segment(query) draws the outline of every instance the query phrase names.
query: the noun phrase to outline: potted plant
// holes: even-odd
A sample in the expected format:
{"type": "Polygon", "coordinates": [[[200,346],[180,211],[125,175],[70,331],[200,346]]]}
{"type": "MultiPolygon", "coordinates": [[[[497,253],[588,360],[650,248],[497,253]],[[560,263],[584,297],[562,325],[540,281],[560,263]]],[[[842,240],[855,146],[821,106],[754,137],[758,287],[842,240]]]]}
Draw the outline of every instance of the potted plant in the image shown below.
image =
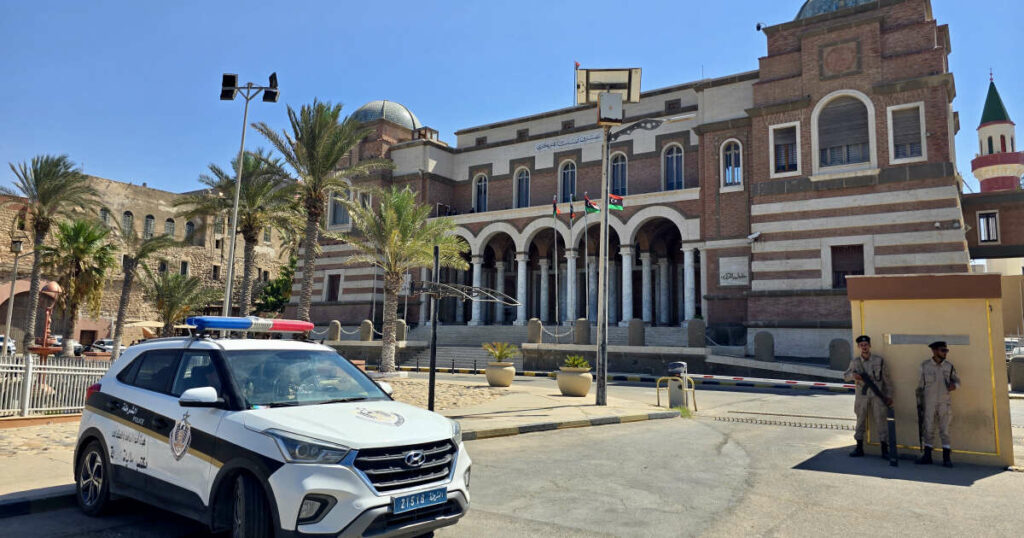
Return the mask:
{"type": "Polygon", "coordinates": [[[593,377],[590,371],[591,366],[587,360],[581,355],[569,355],[566,358],[557,375],[557,381],[560,392],[565,396],[581,397],[586,396],[589,392],[593,377]]]}
{"type": "Polygon", "coordinates": [[[505,342],[493,342],[491,343],[483,344],[483,348],[491,355],[493,361],[488,363],[485,371],[487,380],[490,386],[497,387],[508,387],[511,385],[515,375],[515,368],[513,360],[519,355],[519,349],[515,345],[505,342]]]}

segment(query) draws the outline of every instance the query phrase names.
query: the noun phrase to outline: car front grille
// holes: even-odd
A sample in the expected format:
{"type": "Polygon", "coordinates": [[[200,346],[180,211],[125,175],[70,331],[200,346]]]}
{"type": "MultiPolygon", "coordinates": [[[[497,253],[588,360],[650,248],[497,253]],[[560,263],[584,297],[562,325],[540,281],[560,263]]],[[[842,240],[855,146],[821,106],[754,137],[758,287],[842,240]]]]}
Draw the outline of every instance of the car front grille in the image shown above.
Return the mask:
{"type": "Polygon", "coordinates": [[[457,447],[450,439],[429,443],[396,447],[365,449],[358,451],[354,463],[355,467],[362,473],[379,493],[417,487],[446,480],[450,475],[455,462],[457,447]],[[406,463],[406,455],[414,451],[423,451],[423,463],[414,467],[406,463]]]}

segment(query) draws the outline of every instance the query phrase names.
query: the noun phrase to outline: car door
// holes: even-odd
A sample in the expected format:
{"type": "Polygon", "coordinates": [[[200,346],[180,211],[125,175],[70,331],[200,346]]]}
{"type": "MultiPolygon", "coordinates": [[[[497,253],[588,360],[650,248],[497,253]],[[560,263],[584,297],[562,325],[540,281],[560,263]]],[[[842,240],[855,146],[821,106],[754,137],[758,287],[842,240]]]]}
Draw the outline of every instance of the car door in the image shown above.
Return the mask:
{"type": "Polygon", "coordinates": [[[169,392],[154,403],[153,411],[166,418],[166,429],[161,431],[161,435],[149,448],[149,472],[154,483],[163,486],[162,493],[166,500],[179,505],[187,510],[200,510],[209,504],[210,484],[221,464],[214,456],[216,441],[215,434],[226,411],[218,408],[181,407],[178,402],[180,395],[188,389],[212,385],[222,395],[222,384],[209,350],[197,349],[185,349],[182,354],[169,392]]]}

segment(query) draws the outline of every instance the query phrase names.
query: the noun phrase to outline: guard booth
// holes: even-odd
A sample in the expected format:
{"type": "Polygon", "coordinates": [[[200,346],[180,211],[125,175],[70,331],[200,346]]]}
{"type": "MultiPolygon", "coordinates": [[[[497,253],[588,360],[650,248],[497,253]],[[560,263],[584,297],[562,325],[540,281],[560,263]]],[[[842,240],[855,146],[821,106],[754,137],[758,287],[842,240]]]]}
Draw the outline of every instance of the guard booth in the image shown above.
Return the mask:
{"type": "MultiPolygon", "coordinates": [[[[920,364],[932,356],[927,344],[939,340],[946,341],[950,350],[947,359],[956,367],[963,385],[952,394],[952,421],[950,432],[954,463],[959,462],[1006,467],[1014,464],[1003,334],[1000,274],[934,274],[930,275],[854,276],[847,278],[854,336],[866,334],[872,338],[872,351],[884,357],[892,378],[899,448],[906,454],[921,452],[915,392],[920,374],[920,364]]],[[[870,423],[865,448],[878,453],[879,448],[876,425],[870,423]]],[[[932,446],[939,446],[936,438],[932,446]]]]}

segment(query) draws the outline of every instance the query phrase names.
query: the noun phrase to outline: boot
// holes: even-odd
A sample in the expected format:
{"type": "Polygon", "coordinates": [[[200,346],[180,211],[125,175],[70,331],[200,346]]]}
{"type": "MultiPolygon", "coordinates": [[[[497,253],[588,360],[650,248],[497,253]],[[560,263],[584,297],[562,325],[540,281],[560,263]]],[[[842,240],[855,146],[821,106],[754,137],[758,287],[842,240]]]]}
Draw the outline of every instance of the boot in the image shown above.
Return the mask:
{"type": "Polygon", "coordinates": [[[943,466],[949,468],[953,467],[951,460],[951,448],[943,448],[943,466]]]}
{"type": "Polygon", "coordinates": [[[884,460],[889,458],[889,452],[888,443],[884,442],[880,442],[881,452],[881,456],[884,460]]]}
{"type": "Polygon", "coordinates": [[[924,455],[916,459],[915,462],[917,464],[933,464],[932,455],[932,447],[925,447],[924,450],[925,450],[924,455]]]}
{"type": "Polygon", "coordinates": [[[855,450],[853,452],[849,453],[849,457],[864,457],[863,445],[863,441],[857,441],[855,450]]]}

